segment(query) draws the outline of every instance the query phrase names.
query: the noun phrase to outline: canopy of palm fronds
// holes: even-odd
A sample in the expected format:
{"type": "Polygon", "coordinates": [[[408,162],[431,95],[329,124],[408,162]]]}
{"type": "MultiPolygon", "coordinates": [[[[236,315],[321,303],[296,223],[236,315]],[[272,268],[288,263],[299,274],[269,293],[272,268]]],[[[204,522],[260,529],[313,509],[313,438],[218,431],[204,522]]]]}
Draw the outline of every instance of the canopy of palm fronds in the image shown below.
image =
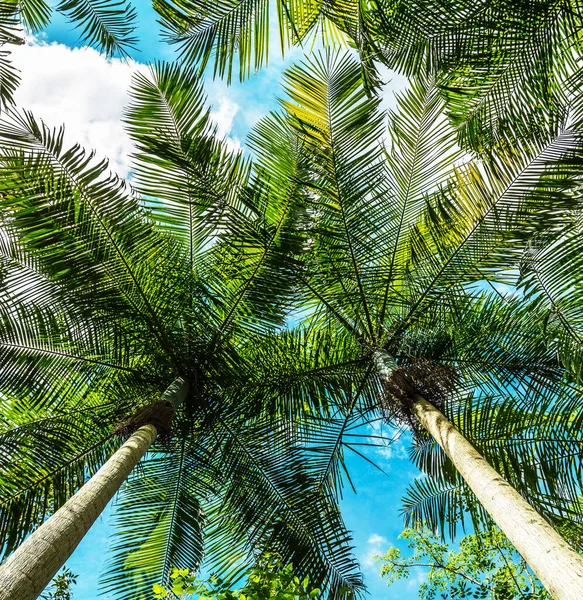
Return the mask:
{"type": "Polygon", "coordinates": [[[280,0],[276,2],[251,0],[155,0],[154,5],[160,14],[167,38],[180,47],[182,59],[204,67],[213,57],[215,73],[230,79],[235,71],[243,78],[264,65],[268,59],[271,16],[277,14],[281,51],[293,44],[307,45],[320,32],[325,44],[347,42],[358,51],[367,86],[375,88],[380,80],[376,66],[379,62],[408,76],[432,72],[447,100],[447,111],[463,143],[482,153],[499,144],[514,143],[560,121],[580,87],[582,8],[580,0],[412,0],[364,2],[357,0],[280,0]]]}
{"type": "MultiPolygon", "coordinates": [[[[271,546],[335,597],[361,586],[337,505],[347,448],[358,451],[361,426],[379,417],[380,387],[373,356],[382,349],[406,370],[422,361],[455,371],[458,385],[443,401],[446,414],[541,512],[552,520],[570,513],[582,483],[577,459],[581,442],[579,308],[569,291],[581,285],[569,262],[577,253],[580,200],[581,136],[568,115],[511,150],[496,149],[485,161],[461,153],[444,111],[444,100],[432,76],[418,79],[386,121],[377,99],[367,96],[360,66],[347,55],[326,53],[287,72],[283,111],[260,122],[250,140],[256,158],[249,162],[216,139],[194,71],[160,66],[135,81],[125,121],[137,147],[133,187],[108,174],[107,167],[79,148],[64,149],[62,131],[49,131],[26,113],[3,122],[0,167],[2,286],[1,356],[2,416],[2,533],[11,549],[50,509],[59,505],[112,450],[111,427],[156,397],[178,375],[191,381],[191,392],[178,417],[172,447],[158,447],[129,485],[119,506],[120,526],[106,588],[121,598],[144,594],[174,566],[199,566],[205,545],[208,562],[235,576],[248,553],[271,546]],[[515,297],[487,290],[497,281],[512,285],[515,297]],[[297,326],[282,334],[286,319],[297,326]]],[[[421,438],[412,456],[432,478],[417,484],[408,514],[441,527],[465,509],[466,490],[437,446],[421,438]]]]}
{"type": "MultiPolygon", "coordinates": [[[[494,146],[513,144],[560,124],[581,86],[581,32],[583,9],[580,0],[381,0],[374,2],[347,0],[154,0],[165,39],[178,47],[181,60],[203,70],[212,60],[215,73],[230,80],[235,73],[242,79],[266,65],[270,51],[270,31],[276,18],[281,53],[293,45],[310,46],[319,35],[327,46],[345,42],[357,50],[367,88],[376,90],[381,80],[376,66],[379,62],[406,75],[433,74],[447,102],[447,112],[463,144],[479,152],[489,152],[494,146]]],[[[9,58],[9,45],[23,42],[22,31],[39,32],[49,23],[53,10],[65,15],[81,32],[81,40],[109,55],[127,56],[136,45],[137,11],[125,0],[63,0],[53,9],[43,0],[1,0],[0,5],[0,106],[10,103],[19,78],[9,58]]]]}
{"type": "Polygon", "coordinates": [[[291,134],[273,154],[278,170],[270,179],[217,137],[194,72],[159,64],[147,75],[136,75],[125,120],[136,146],[133,186],[108,173],[107,165],[78,147],[64,148],[62,130],[49,130],[26,112],[5,117],[0,128],[0,405],[0,545],[9,552],[52,510],[61,505],[109,455],[118,442],[111,436],[116,424],[154,400],[177,375],[190,381],[190,392],[176,418],[172,442],[157,446],[126,486],[118,505],[119,526],[103,588],[115,598],[149,598],[152,584],[165,580],[171,566],[197,569],[205,553],[208,565],[224,576],[236,577],[261,550],[274,550],[334,598],[361,590],[362,583],[339,512],[335,487],[324,475],[319,455],[305,444],[335,411],[327,397],[338,401],[350,394],[351,361],[342,364],[320,348],[326,332],[275,335],[284,323],[297,287],[292,277],[301,249],[306,212],[295,182],[299,168],[297,141],[291,134]],[[327,371],[326,385],[313,385],[313,372],[327,371]]]}

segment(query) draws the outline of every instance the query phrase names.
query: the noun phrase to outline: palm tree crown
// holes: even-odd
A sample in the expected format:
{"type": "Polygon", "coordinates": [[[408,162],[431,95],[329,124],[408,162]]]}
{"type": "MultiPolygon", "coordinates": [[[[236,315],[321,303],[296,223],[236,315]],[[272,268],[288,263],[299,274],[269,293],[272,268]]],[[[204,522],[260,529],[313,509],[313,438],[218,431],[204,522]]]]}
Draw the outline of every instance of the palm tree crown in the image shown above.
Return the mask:
{"type": "MultiPolygon", "coordinates": [[[[375,358],[379,352],[391,358],[396,370],[403,370],[418,392],[433,400],[506,478],[546,517],[556,522],[572,511],[582,483],[578,459],[580,439],[579,383],[580,345],[565,318],[557,320],[557,309],[541,294],[524,294],[518,269],[533,240],[544,234],[555,237],[580,209],[576,172],[581,164],[581,138],[577,126],[566,121],[537,141],[480,160],[461,153],[443,112],[444,102],[432,79],[419,79],[398,101],[398,110],[389,115],[389,139],[382,145],[385,127],[378,100],[366,95],[360,66],[347,55],[324,53],[303,65],[290,68],[285,77],[289,99],[283,102],[288,125],[300,141],[305,179],[300,182],[308,199],[309,222],[298,277],[302,285],[304,317],[310,328],[334,333],[330,336],[360,368],[351,400],[330,430],[330,466],[335,464],[334,453],[341,454],[347,426],[361,419],[377,418],[381,407],[389,417],[416,426],[392,389],[381,382],[375,358]],[[519,292],[503,295],[491,282],[503,282],[519,292]]],[[[453,534],[460,514],[469,508],[476,522],[481,519],[479,506],[467,501],[468,492],[438,445],[420,431],[412,457],[433,479],[415,481],[405,509],[408,517],[442,529],[447,521],[453,534]]],[[[259,127],[274,141],[281,130],[281,118],[267,118],[259,127]]],[[[573,280],[563,270],[556,280],[557,287],[573,280]]],[[[263,134],[253,145],[260,156],[263,134]]]]}

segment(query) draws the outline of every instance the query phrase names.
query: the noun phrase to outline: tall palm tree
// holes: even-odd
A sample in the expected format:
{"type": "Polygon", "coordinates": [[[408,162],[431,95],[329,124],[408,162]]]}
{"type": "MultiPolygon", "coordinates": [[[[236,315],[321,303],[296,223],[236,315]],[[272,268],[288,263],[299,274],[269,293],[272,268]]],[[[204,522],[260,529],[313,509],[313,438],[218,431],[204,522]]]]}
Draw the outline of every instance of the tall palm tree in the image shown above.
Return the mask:
{"type": "MultiPolygon", "coordinates": [[[[0,436],[0,545],[10,554],[50,512],[64,505],[30,540],[61,540],[68,550],[57,552],[62,562],[124,479],[169,420],[160,418],[160,392],[179,377],[190,387],[174,418],[173,435],[155,446],[129,478],[118,505],[119,526],[103,588],[115,598],[149,598],[152,584],[165,580],[171,566],[197,569],[205,553],[209,566],[226,577],[236,577],[261,549],[272,548],[333,599],[359,592],[362,584],[332,487],[324,482],[317,497],[312,491],[321,466],[300,442],[312,425],[300,417],[308,411],[315,422],[329,410],[322,398],[305,392],[319,360],[317,351],[289,354],[277,375],[266,356],[260,364],[257,348],[288,348],[300,342],[272,336],[285,320],[295,285],[292,278],[305,211],[295,190],[294,173],[299,167],[292,149],[281,154],[279,180],[265,182],[260,171],[217,138],[198,79],[192,71],[161,64],[134,80],[125,122],[136,146],[133,186],[108,172],[107,161],[97,162],[79,146],[64,148],[62,130],[50,130],[25,112],[1,122],[0,179],[0,395],[2,426],[0,436]],[[126,423],[136,412],[137,431],[86,487],[84,483],[119,446],[113,429],[132,434],[126,423]],[[61,526],[73,513],[77,538],[63,541],[72,531],[61,526]],[[70,504],[64,502],[81,488],[70,504]],[[293,391],[296,403],[286,401],[293,391]]],[[[3,567],[1,593],[13,598],[23,589],[11,574],[29,572],[14,558],[3,567]]],[[[25,563],[35,554],[36,576],[51,577],[42,545],[26,543],[17,554],[25,563]]],[[[27,581],[22,597],[33,597],[48,581],[27,581]]],[[[347,373],[339,371],[337,383],[330,379],[331,389],[341,389],[347,373]]],[[[306,338],[300,343],[307,348],[315,345],[306,338]]]]}
{"type": "Polygon", "coordinates": [[[173,415],[188,393],[188,382],[179,377],[164,394],[164,399],[142,410],[140,415],[126,421],[122,427],[124,431],[132,434],[123,445],[80,490],[19,546],[0,569],[1,599],[17,598],[34,600],[71,555],[93,524],[159,435],[170,435],[173,415]]]}
{"type": "MultiPolygon", "coordinates": [[[[581,364],[580,347],[557,342],[564,337],[564,327],[551,321],[552,311],[532,300],[484,295],[492,280],[503,276],[499,269],[517,264],[529,239],[581,208],[576,173],[583,159],[580,134],[563,123],[544,138],[481,162],[460,154],[454,134],[443,114],[443,100],[431,80],[419,80],[399,101],[399,110],[390,116],[388,149],[381,145],[384,127],[378,100],[366,96],[358,64],[348,57],[326,53],[285,73],[288,100],[282,102],[287,116],[266,118],[253,139],[259,162],[271,160],[270,144],[294,130],[303,152],[305,179],[298,182],[305,191],[310,218],[302,258],[303,314],[312,327],[331,329],[336,337],[351,339],[362,348],[364,371],[362,382],[339,426],[329,430],[330,466],[342,446],[348,427],[363,413],[378,410],[432,434],[432,443],[421,430],[419,439],[435,453],[436,444],[441,445],[434,471],[458,472],[490,515],[499,523],[555,598],[580,598],[583,561],[485,460],[490,459],[545,518],[558,520],[581,490],[579,385],[569,364],[581,364]],[[543,434],[554,428],[553,438],[544,443],[543,434]],[[465,440],[443,413],[453,417],[465,440]],[[498,443],[479,443],[485,437],[497,438],[498,443]],[[474,438],[481,454],[468,442],[474,438]]],[[[433,508],[434,517],[442,517],[445,511],[433,508]]]]}

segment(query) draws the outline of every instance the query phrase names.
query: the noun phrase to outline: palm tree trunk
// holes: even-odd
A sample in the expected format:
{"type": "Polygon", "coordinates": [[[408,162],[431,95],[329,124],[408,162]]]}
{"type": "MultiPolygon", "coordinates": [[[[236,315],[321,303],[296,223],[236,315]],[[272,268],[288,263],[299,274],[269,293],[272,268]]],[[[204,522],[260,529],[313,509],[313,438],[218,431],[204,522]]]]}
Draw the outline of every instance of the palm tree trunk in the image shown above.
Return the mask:
{"type": "Polygon", "coordinates": [[[157,436],[157,429],[152,425],[145,425],[136,431],[81,489],[31,535],[19,547],[0,568],[0,600],[35,600],[70,556],[108,503],[147,451],[157,436]]]}
{"type": "Polygon", "coordinates": [[[554,600],[583,600],[583,558],[572,549],[544,518],[540,516],[511,485],[502,478],[470,443],[458,432],[450,421],[435,407],[417,394],[412,399],[411,409],[421,424],[434,438],[450,459],[483,506],[535,573],[554,600]]]}

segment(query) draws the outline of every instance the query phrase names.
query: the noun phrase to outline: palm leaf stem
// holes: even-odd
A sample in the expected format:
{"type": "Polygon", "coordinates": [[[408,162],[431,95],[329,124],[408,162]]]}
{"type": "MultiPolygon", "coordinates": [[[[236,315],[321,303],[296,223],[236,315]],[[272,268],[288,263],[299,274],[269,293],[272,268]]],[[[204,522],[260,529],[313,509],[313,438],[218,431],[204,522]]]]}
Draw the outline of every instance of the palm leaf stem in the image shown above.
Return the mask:
{"type": "Polygon", "coordinates": [[[332,134],[333,128],[333,124],[331,119],[332,109],[329,96],[330,92],[328,88],[328,108],[327,112],[328,122],[328,127],[330,134],[330,138],[331,162],[333,171],[332,175],[336,193],[336,199],[341,212],[343,225],[351,261],[363,306],[369,331],[373,345],[376,338],[376,333],[372,321],[366,297],[362,283],[362,279],[354,251],[351,233],[347,222],[345,209],[343,200],[344,196],[339,182],[338,171],[338,167],[334,139],[332,134]]]}
{"type": "MultiPolygon", "coordinates": [[[[388,276],[387,277],[387,282],[384,293],[382,305],[379,317],[379,326],[378,335],[380,336],[382,333],[383,324],[390,294],[392,277],[397,253],[399,244],[404,227],[403,226],[409,198],[415,172],[414,168],[411,168],[408,173],[403,202],[393,248],[388,276]]],[[[420,142],[423,133],[421,128],[417,128],[415,134],[414,150],[412,159],[411,161],[412,165],[416,165],[419,152],[420,142]]]]}

